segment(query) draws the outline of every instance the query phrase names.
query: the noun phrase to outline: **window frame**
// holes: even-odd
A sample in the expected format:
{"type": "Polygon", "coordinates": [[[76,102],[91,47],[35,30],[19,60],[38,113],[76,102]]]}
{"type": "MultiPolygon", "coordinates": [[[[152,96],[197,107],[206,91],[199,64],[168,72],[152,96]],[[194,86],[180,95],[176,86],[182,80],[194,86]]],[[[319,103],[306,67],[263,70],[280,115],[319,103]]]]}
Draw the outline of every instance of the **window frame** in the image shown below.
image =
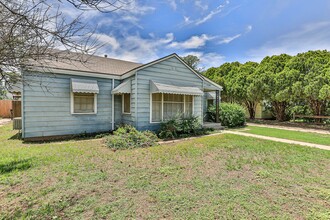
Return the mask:
{"type": "Polygon", "coordinates": [[[96,93],[92,93],[94,96],[94,111],[92,112],[82,113],[78,113],[74,112],[74,94],[76,93],[72,92],[70,93],[71,105],[71,114],[74,115],[96,115],[97,113],[97,95],[96,93]]]}
{"type": "MultiPolygon", "coordinates": [[[[159,121],[152,121],[152,114],[153,102],[152,95],[157,93],[150,93],[150,123],[160,123],[164,121],[164,93],[160,93],[162,98],[161,101],[161,120],[159,121]]],[[[183,114],[185,114],[186,110],[186,96],[188,95],[182,94],[175,94],[178,95],[182,95],[184,96],[183,99],[184,100],[183,105],[183,114]]],[[[192,95],[191,94],[192,98],[192,115],[194,115],[194,98],[196,98],[192,95]]]]}
{"type": "Polygon", "coordinates": [[[216,99],[207,99],[206,102],[206,106],[208,111],[209,107],[211,107],[212,105],[216,105],[214,104],[215,100],[216,99]],[[208,103],[211,101],[212,101],[212,104],[208,103]]]}
{"type": "Polygon", "coordinates": [[[128,115],[131,114],[131,93],[123,93],[122,96],[122,114],[128,115]],[[125,101],[124,103],[125,99],[125,94],[129,95],[129,104],[130,102],[129,106],[130,104],[129,108],[129,112],[125,112],[125,107],[124,109],[125,105],[125,101]]]}

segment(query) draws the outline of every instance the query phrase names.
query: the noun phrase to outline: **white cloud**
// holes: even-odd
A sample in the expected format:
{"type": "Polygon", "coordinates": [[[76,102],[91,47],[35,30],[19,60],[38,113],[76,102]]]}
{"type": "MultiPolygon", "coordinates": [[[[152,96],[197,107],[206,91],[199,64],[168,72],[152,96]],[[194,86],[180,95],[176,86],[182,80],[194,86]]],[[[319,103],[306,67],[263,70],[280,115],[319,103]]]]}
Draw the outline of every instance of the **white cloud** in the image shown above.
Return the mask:
{"type": "Polygon", "coordinates": [[[201,66],[202,64],[204,68],[217,67],[219,66],[225,62],[225,56],[215,53],[206,53],[202,55],[200,59],[201,59],[201,66]]]}
{"type": "Polygon", "coordinates": [[[221,44],[227,44],[241,37],[245,34],[249,33],[252,29],[252,25],[248,25],[245,30],[245,32],[237,34],[232,36],[222,38],[216,43],[221,44]]]}
{"type": "Polygon", "coordinates": [[[330,49],[330,32],[328,31],[330,28],[330,22],[326,21],[321,22],[313,23],[306,24],[297,29],[292,31],[288,33],[274,38],[274,39],[264,43],[264,44],[257,48],[252,49],[248,52],[248,56],[254,60],[258,61],[262,60],[265,56],[272,55],[276,55],[280,54],[285,53],[292,55],[310,50],[330,49]]]}
{"type": "Polygon", "coordinates": [[[204,2],[201,0],[195,0],[195,6],[202,10],[203,11],[204,11],[208,10],[208,6],[204,0],[204,2]]]}
{"type": "Polygon", "coordinates": [[[181,54],[181,56],[193,55],[198,57],[200,60],[200,64],[198,67],[206,69],[207,68],[213,67],[217,67],[224,63],[225,61],[225,56],[215,53],[208,53],[200,52],[192,51],[194,52],[189,52],[181,54]]]}
{"type": "Polygon", "coordinates": [[[228,0],[226,0],[225,3],[219,5],[215,10],[211,10],[207,15],[201,18],[196,20],[194,23],[197,25],[203,24],[204,23],[209,20],[214,16],[218,14],[223,11],[224,7],[230,3],[228,0]]]}
{"type": "Polygon", "coordinates": [[[217,43],[219,44],[227,44],[238,38],[242,36],[242,34],[238,34],[233,36],[227,37],[226,37],[222,39],[217,43]]]}
{"type": "Polygon", "coordinates": [[[124,14],[139,15],[144,15],[148,13],[153,12],[155,9],[155,7],[140,4],[140,2],[136,0],[137,1],[131,1],[127,4],[124,5],[124,7],[118,10],[114,11],[115,12],[121,15],[124,14]]]}
{"type": "MultiPolygon", "coordinates": [[[[159,51],[165,47],[170,43],[171,43],[174,38],[173,33],[167,33],[164,37],[160,38],[155,36],[154,34],[149,34],[150,38],[143,38],[138,34],[125,36],[121,38],[116,40],[118,47],[116,47],[112,44],[107,44],[105,45],[97,51],[97,54],[103,55],[106,54],[110,57],[136,62],[140,62],[145,63],[157,59],[159,51]]],[[[106,40],[106,37],[99,39],[101,40],[106,40]]]]}
{"type": "Polygon", "coordinates": [[[252,29],[253,28],[252,25],[248,25],[246,28],[246,33],[250,32],[252,29]]]}
{"type": "Polygon", "coordinates": [[[199,48],[205,45],[207,41],[214,39],[214,37],[206,35],[207,34],[203,34],[199,36],[193,36],[186,40],[187,41],[177,42],[172,42],[169,46],[169,47],[179,49],[194,49],[199,48]]]}
{"type": "Polygon", "coordinates": [[[113,49],[111,50],[117,50],[120,46],[119,42],[112,36],[111,36],[104,34],[97,33],[93,34],[93,37],[100,43],[105,46],[109,46],[113,49]]]}
{"type": "Polygon", "coordinates": [[[190,23],[190,17],[186,16],[182,16],[184,17],[184,22],[186,23],[190,23]]]}
{"type": "Polygon", "coordinates": [[[177,9],[177,5],[176,0],[167,0],[173,10],[176,10],[177,9]]]}

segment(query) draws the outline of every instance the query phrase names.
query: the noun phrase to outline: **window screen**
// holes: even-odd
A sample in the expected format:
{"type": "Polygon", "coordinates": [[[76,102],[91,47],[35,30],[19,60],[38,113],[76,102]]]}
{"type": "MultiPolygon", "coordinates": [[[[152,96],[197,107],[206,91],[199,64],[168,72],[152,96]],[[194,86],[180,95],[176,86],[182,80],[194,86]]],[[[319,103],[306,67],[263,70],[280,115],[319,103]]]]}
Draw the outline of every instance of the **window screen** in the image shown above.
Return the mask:
{"type": "Polygon", "coordinates": [[[154,93],[156,94],[152,94],[152,122],[159,122],[163,120],[166,120],[181,116],[184,114],[186,116],[191,116],[193,113],[193,96],[188,95],[168,94],[154,93]]]}
{"type": "Polygon", "coordinates": [[[131,96],[130,94],[123,94],[123,112],[126,113],[130,113],[131,96]]]}
{"type": "Polygon", "coordinates": [[[162,94],[160,93],[155,93],[153,94],[152,95],[152,122],[158,122],[162,121],[162,94]]]}
{"type": "Polygon", "coordinates": [[[73,94],[74,98],[74,113],[94,113],[95,111],[94,102],[94,98],[95,94],[83,93],[75,93],[73,94]]]}

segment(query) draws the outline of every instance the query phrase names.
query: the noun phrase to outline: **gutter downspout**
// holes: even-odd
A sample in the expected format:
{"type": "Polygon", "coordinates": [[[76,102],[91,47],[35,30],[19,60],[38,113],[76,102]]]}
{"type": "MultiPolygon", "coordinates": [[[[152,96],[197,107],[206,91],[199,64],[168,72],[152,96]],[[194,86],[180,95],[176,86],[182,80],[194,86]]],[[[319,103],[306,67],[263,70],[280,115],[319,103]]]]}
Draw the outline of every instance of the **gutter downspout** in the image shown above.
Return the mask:
{"type": "MultiPolygon", "coordinates": [[[[112,100],[111,98],[112,103],[111,106],[112,104],[111,110],[112,108],[111,112],[112,111],[111,113],[112,117],[111,116],[112,120],[112,130],[114,130],[114,94],[112,94],[112,100]]],[[[112,91],[114,88],[114,79],[112,79],[112,91]]]]}
{"type": "Polygon", "coordinates": [[[24,71],[22,71],[22,83],[21,98],[21,127],[22,139],[26,138],[25,137],[25,122],[24,117],[25,119],[24,104],[24,96],[25,98],[24,91],[24,71]]]}
{"type": "Polygon", "coordinates": [[[204,84],[204,78],[202,81],[203,95],[201,98],[201,114],[202,112],[201,119],[201,123],[203,126],[204,122],[204,111],[205,99],[204,84]]]}
{"type": "Polygon", "coordinates": [[[138,107],[137,109],[138,105],[137,95],[138,93],[138,84],[137,86],[138,82],[138,78],[137,80],[138,76],[138,72],[136,70],[135,75],[135,125],[136,129],[138,126],[138,122],[137,111],[138,107]]]}

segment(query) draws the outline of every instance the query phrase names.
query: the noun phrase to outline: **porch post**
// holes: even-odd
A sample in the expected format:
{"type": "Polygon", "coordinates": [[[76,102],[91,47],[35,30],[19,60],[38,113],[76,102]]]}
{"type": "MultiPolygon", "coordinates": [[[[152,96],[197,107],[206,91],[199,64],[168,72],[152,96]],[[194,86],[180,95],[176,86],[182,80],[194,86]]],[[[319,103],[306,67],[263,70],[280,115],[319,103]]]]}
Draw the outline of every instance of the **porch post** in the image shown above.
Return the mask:
{"type": "Polygon", "coordinates": [[[216,123],[219,123],[219,90],[216,90],[216,123]]]}

